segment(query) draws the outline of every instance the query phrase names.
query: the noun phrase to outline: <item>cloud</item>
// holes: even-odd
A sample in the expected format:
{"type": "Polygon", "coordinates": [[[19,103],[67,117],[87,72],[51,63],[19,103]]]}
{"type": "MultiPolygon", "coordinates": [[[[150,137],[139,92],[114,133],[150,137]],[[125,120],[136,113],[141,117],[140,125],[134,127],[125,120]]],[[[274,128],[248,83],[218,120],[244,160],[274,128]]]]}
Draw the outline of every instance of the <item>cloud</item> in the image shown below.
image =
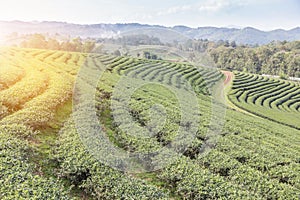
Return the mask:
{"type": "Polygon", "coordinates": [[[165,11],[160,11],[156,14],[159,16],[165,15],[174,14],[178,13],[192,10],[192,6],[190,5],[184,5],[182,6],[177,6],[171,7],[165,11]]]}
{"type": "Polygon", "coordinates": [[[158,16],[174,14],[189,12],[194,11],[214,12],[216,12],[224,9],[229,7],[236,6],[245,6],[250,4],[258,1],[254,0],[208,0],[204,0],[202,1],[194,4],[178,6],[171,7],[166,10],[157,12],[157,14],[158,16]]]}
{"type": "Polygon", "coordinates": [[[153,15],[152,15],[148,13],[136,13],[132,15],[129,15],[123,18],[124,19],[128,21],[136,21],[145,20],[149,20],[153,19],[153,15]]]}

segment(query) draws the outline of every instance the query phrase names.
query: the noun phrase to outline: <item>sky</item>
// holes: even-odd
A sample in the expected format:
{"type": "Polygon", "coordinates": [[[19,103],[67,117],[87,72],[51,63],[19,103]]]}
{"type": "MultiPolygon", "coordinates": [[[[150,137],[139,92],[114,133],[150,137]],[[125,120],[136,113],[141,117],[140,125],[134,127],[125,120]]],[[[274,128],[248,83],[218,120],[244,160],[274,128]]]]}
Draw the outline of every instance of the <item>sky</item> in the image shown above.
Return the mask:
{"type": "Polygon", "coordinates": [[[296,27],[300,27],[300,0],[0,0],[0,20],[9,21],[15,20],[26,21],[60,21],[81,24],[114,23],[130,23],[135,22],[145,24],[154,24],[167,26],[182,25],[193,27],[213,26],[220,27],[246,27],[251,26],[262,30],[285,29],[291,29],[296,27]]]}

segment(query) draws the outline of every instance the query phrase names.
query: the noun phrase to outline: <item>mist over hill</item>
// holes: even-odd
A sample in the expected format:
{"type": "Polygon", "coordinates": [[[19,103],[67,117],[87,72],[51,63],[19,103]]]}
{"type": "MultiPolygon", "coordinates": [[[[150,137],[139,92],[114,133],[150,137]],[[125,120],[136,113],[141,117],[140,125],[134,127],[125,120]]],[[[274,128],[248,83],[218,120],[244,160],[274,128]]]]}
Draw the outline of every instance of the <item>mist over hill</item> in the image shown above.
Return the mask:
{"type": "MultiPolygon", "coordinates": [[[[213,41],[224,40],[235,41],[239,44],[249,44],[253,45],[258,44],[260,45],[269,43],[272,41],[281,41],[285,40],[289,41],[300,40],[300,27],[289,30],[280,29],[269,31],[264,31],[249,27],[238,29],[240,28],[228,28],[206,27],[192,28],[185,26],[179,26],[169,27],[134,23],[122,24],[102,24],[104,23],[86,25],[47,21],[41,22],[4,21],[0,21],[1,36],[3,37],[15,32],[22,35],[23,34],[40,33],[53,35],[56,34],[73,37],[79,36],[85,38],[100,38],[115,37],[126,32],[137,29],[148,28],[158,28],[161,30],[166,29],[175,31],[194,39],[207,39],[213,41]]],[[[168,38],[167,34],[165,38],[168,38]]]]}

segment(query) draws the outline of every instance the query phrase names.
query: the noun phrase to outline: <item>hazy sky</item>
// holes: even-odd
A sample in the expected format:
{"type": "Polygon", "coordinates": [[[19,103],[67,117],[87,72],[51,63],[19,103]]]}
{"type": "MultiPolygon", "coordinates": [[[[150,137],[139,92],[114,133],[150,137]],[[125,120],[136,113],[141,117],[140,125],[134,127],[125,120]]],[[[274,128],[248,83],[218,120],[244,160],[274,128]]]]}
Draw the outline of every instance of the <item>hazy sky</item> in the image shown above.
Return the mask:
{"type": "Polygon", "coordinates": [[[300,26],[300,0],[0,0],[0,20],[45,21],[61,21],[84,24],[103,23],[122,23],[133,22],[171,26],[176,25],[185,25],[193,27],[210,26],[225,27],[233,25],[242,27],[251,26],[265,30],[277,29],[278,28],[289,29],[300,26]]]}

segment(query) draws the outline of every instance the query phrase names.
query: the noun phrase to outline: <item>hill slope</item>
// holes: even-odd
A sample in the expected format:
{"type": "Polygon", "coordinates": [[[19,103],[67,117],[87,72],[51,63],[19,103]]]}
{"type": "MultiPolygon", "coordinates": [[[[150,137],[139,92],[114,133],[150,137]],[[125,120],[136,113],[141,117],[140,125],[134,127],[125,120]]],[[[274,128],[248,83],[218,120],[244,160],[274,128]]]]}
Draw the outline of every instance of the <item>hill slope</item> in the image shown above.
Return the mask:
{"type": "Polygon", "coordinates": [[[37,33],[61,34],[67,36],[73,36],[101,38],[102,37],[111,37],[132,30],[145,28],[147,29],[151,28],[168,29],[173,30],[194,39],[208,39],[213,41],[222,40],[236,41],[237,43],[250,44],[266,44],[274,40],[278,40],[282,41],[285,40],[289,41],[300,40],[300,27],[289,30],[284,30],[262,31],[254,28],[248,27],[242,29],[230,28],[202,27],[196,28],[192,28],[184,26],[167,27],[161,26],[142,24],[135,23],[123,24],[101,24],[83,25],[58,22],[30,22],[14,21],[10,22],[4,21],[0,21],[0,28],[3,35],[7,35],[14,32],[22,34],[37,33]]]}
{"type": "MultiPolygon", "coordinates": [[[[300,146],[300,130],[268,120],[250,116],[225,107],[221,103],[216,103],[216,109],[227,109],[223,125],[219,119],[216,124],[212,123],[212,97],[209,91],[223,79],[221,72],[187,64],[121,57],[99,54],[86,54],[32,49],[8,48],[2,49],[0,66],[5,68],[0,75],[0,108],[3,113],[0,117],[1,150],[0,169],[6,172],[11,172],[11,167],[16,161],[20,164],[15,167],[21,172],[13,175],[7,174],[0,176],[0,183],[4,183],[5,187],[0,187],[1,195],[11,199],[22,198],[48,198],[47,194],[51,192],[53,198],[67,199],[73,197],[80,199],[297,199],[300,194],[300,146]],[[193,129],[195,117],[201,119],[196,125],[195,137],[182,154],[159,170],[154,170],[149,167],[159,160],[147,157],[145,163],[135,168],[147,168],[150,172],[144,173],[133,173],[119,171],[100,162],[85,141],[91,141],[98,151],[104,146],[100,137],[103,129],[112,145],[131,153],[155,152],[171,145],[179,147],[186,138],[179,134],[179,141],[176,130],[180,128],[184,131],[193,129]],[[94,103],[91,107],[86,96],[82,95],[84,101],[76,106],[73,113],[70,112],[75,78],[81,83],[78,92],[90,92],[94,78],[99,76],[94,72],[102,72],[101,78],[92,94],[94,103]],[[186,95],[181,105],[174,91],[185,94],[192,89],[196,94],[196,104],[186,95]],[[86,108],[95,108],[97,118],[101,124],[101,128],[90,122],[89,113],[86,108]],[[128,103],[123,97],[124,91],[131,88],[135,90],[128,103]],[[158,131],[153,124],[153,118],[166,123],[158,131]],[[157,132],[149,137],[142,135],[151,129],[157,132]],[[202,154],[203,146],[211,148],[206,154],[202,154]],[[218,131],[218,125],[222,129],[215,139],[211,137],[218,131]],[[128,124],[135,124],[134,129],[126,129],[128,124]],[[84,67],[83,74],[78,75],[79,67],[84,67]],[[192,109],[199,104],[199,113],[192,109]],[[123,86],[124,90],[118,93],[117,88],[123,86]],[[148,82],[135,89],[139,82],[140,83],[148,82]],[[167,114],[164,121],[160,113],[167,114]],[[13,177],[21,178],[16,182],[13,177]],[[125,77],[121,85],[117,84],[125,77]],[[159,104],[165,109],[160,109],[159,104]],[[186,114],[181,118],[182,113],[186,114]]],[[[116,166],[125,169],[128,164],[117,159],[116,166]]],[[[133,157],[134,162],[144,157],[133,157]]],[[[111,154],[107,150],[103,157],[111,154]]],[[[74,98],[75,103],[81,98],[74,98]]]]}

